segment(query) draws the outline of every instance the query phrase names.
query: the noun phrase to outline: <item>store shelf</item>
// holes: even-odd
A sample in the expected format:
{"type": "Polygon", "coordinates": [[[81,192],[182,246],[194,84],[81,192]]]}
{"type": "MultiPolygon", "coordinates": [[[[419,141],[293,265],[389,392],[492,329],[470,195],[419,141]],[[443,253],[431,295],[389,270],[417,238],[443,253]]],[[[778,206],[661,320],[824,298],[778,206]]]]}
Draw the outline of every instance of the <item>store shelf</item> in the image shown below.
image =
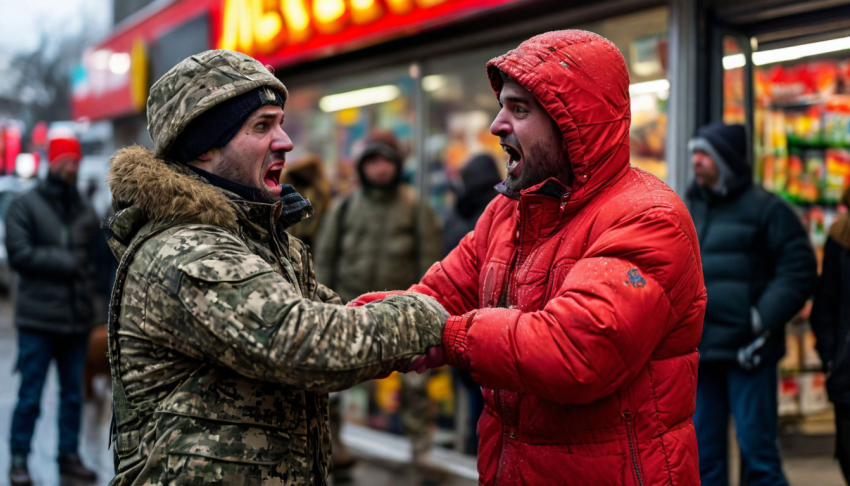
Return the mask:
{"type": "Polygon", "coordinates": [[[788,202],[796,206],[806,209],[814,207],[837,208],[839,203],[836,201],[804,201],[784,191],[768,191],[777,195],[788,202]]]}
{"type": "Polygon", "coordinates": [[[797,147],[804,148],[825,149],[829,148],[846,149],[850,150],[850,145],[847,144],[815,139],[815,140],[801,138],[793,135],[787,135],[787,145],[797,147]]]}
{"type": "Polygon", "coordinates": [[[769,105],[770,109],[779,110],[794,110],[805,109],[814,106],[821,105],[825,103],[824,97],[817,95],[813,95],[808,97],[802,97],[788,101],[780,101],[774,102],[769,105]]]}

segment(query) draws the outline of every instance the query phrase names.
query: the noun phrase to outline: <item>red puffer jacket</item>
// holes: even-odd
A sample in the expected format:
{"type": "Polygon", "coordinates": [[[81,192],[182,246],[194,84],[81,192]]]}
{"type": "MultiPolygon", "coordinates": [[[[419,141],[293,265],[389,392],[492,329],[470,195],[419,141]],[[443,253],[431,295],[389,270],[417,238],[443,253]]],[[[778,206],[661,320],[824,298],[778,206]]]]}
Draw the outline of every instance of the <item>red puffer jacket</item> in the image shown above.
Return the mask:
{"type": "Polygon", "coordinates": [[[486,406],[478,427],[480,484],[488,485],[559,485],[582,486],[635,485],[699,485],[697,443],[691,417],[695,407],[699,342],[706,300],[697,237],[687,209],[673,191],[654,176],[629,166],[629,80],[623,58],[610,42],[590,32],[568,31],[540,35],[488,63],[489,79],[498,96],[503,82],[497,70],[502,70],[534,94],[560,126],[567,142],[576,182],[569,190],[553,179],[524,191],[518,200],[499,195],[491,204],[474,229],[446,259],[432,267],[414,291],[434,295],[452,315],[442,337],[448,363],[469,370],[483,388],[486,406]]]}

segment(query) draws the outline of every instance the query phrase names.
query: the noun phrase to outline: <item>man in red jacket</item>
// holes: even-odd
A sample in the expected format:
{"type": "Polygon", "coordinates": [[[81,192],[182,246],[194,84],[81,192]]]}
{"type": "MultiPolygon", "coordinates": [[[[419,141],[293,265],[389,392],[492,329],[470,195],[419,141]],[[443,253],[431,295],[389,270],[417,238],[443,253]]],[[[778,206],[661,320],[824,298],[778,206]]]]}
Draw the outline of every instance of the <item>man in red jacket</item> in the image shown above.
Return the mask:
{"type": "MultiPolygon", "coordinates": [[[[623,57],[610,41],[586,31],[560,31],[537,36],[487,64],[488,76],[502,108],[491,127],[508,154],[508,179],[496,188],[501,192],[457,249],[433,266],[413,291],[435,296],[453,316],[444,330],[442,348],[447,364],[469,370],[483,389],[486,406],[478,427],[480,483],[486,485],[697,485],[699,481],[697,443],[691,416],[694,412],[699,341],[706,300],[696,233],[684,204],[669,187],[653,176],[629,165],[630,82],[623,57]]],[[[383,298],[381,293],[364,296],[357,303],[383,298]]]]}

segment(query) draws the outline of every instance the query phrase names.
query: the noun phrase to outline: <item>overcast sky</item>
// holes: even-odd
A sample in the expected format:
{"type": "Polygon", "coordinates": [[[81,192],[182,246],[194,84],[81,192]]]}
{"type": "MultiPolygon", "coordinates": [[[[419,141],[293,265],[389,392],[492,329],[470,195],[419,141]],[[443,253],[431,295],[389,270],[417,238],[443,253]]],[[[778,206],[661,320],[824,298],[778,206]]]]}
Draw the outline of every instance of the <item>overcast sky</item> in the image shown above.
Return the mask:
{"type": "Polygon", "coordinates": [[[96,41],[108,32],[112,21],[112,0],[0,0],[0,52],[9,53],[30,52],[38,48],[40,36],[44,33],[48,36],[48,45],[52,47],[59,41],[85,33],[91,41],[96,41]]]}

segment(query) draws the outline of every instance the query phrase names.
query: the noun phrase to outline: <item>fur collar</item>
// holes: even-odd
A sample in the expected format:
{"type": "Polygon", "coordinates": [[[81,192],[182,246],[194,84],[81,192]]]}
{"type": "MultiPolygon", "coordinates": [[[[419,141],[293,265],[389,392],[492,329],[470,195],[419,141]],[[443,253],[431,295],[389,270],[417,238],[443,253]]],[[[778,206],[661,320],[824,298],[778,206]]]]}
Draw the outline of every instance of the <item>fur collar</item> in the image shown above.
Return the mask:
{"type": "Polygon", "coordinates": [[[156,223],[184,221],[219,226],[229,230],[236,230],[238,214],[236,205],[212,185],[208,184],[186,167],[165,161],[156,157],[153,152],[139,145],[133,145],[120,150],[112,156],[107,178],[107,182],[113,194],[113,201],[116,211],[132,206],[139,208],[148,219],[156,223]]]}

